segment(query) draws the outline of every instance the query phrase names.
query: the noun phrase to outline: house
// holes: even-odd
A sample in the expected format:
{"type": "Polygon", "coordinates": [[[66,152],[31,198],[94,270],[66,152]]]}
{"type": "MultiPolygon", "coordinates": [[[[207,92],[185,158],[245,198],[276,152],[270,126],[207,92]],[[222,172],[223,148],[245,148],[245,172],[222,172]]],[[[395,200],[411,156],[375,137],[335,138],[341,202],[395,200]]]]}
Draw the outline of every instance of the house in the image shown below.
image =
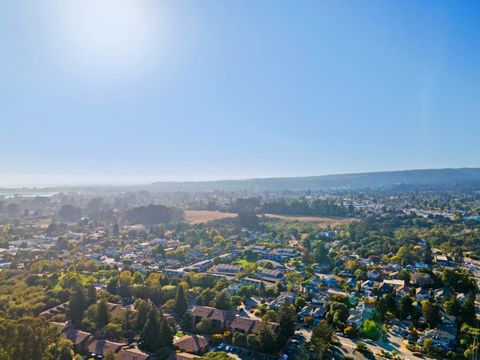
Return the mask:
{"type": "Polygon", "coordinates": [[[263,281],[261,280],[248,277],[247,277],[240,279],[240,285],[245,286],[249,286],[260,287],[263,281]]]}
{"type": "Polygon", "coordinates": [[[298,255],[297,251],[293,249],[274,249],[265,254],[263,254],[263,258],[281,262],[289,259],[298,255]]]}
{"type": "Polygon", "coordinates": [[[281,305],[286,304],[294,304],[297,297],[297,295],[291,292],[283,292],[268,306],[273,309],[279,309],[281,305]]]}
{"type": "Polygon", "coordinates": [[[258,334],[262,328],[264,326],[275,334],[279,334],[279,324],[271,322],[265,322],[255,319],[237,316],[230,326],[230,330],[233,332],[240,332],[246,335],[251,334],[258,334]]]}
{"type": "Polygon", "coordinates": [[[365,280],[361,285],[361,289],[365,291],[371,292],[373,289],[376,283],[371,280],[365,280]]]}
{"type": "Polygon", "coordinates": [[[379,291],[385,294],[390,293],[390,294],[395,293],[401,289],[405,286],[405,282],[404,280],[392,279],[387,279],[383,281],[382,282],[379,287],[379,291]]]}
{"type": "Polygon", "coordinates": [[[236,313],[234,311],[222,310],[217,309],[212,307],[204,306],[195,306],[191,312],[191,316],[193,320],[194,325],[203,319],[210,319],[214,324],[224,329],[228,328],[232,322],[235,318],[236,313]]]}
{"type": "Polygon", "coordinates": [[[195,354],[203,354],[208,348],[209,343],[207,338],[205,336],[195,335],[186,335],[181,337],[173,342],[174,347],[182,351],[195,354]]]}
{"type": "Polygon", "coordinates": [[[121,350],[123,345],[125,344],[110,341],[106,340],[94,340],[87,345],[87,350],[90,355],[95,356],[105,356],[109,353],[113,353],[116,354],[121,350]]]}
{"type": "Polygon", "coordinates": [[[373,316],[373,311],[372,307],[364,302],[359,302],[357,306],[353,309],[350,312],[350,314],[347,320],[347,324],[357,327],[357,328],[361,326],[365,320],[371,319],[373,316]]]}
{"type": "Polygon", "coordinates": [[[266,267],[270,267],[274,270],[276,270],[283,271],[287,269],[286,266],[276,261],[272,260],[265,259],[258,261],[259,265],[266,267]]]}
{"type": "Polygon", "coordinates": [[[254,252],[259,253],[263,253],[267,252],[268,248],[264,246],[257,245],[253,245],[248,248],[249,249],[254,252]]]}
{"type": "Polygon", "coordinates": [[[121,360],[146,360],[150,359],[150,355],[142,351],[137,348],[132,347],[130,348],[123,348],[117,353],[116,358],[116,359],[121,360]]]}
{"type": "Polygon", "coordinates": [[[355,288],[357,284],[357,280],[353,278],[348,278],[350,279],[347,279],[345,283],[351,288],[355,288]]]}
{"type": "Polygon", "coordinates": [[[205,271],[213,265],[213,260],[210,259],[208,260],[201,261],[184,268],[184,271],[203,272],[205,271]]]}
{"type": "Polygon", "coordinates": [[[429,267],[429,265],[423,262],[419,262],[415,263],[415,268],[418,269],[425,269],[429,267]]]}
{"type": "Polygon", "coordinates": [[[440,329],[435,329],[428,331],[419,338],[417,342],[418,345],[423,346],[425,339],[431,339],[433,345],[447,351],[453,350],[455,346],[456,338],[456,331],[453,332],[440,329]]]}
{"type": "Polygon", "coordinates": [[[193,354],[182,352],[184,353],[178,353],[174,354],[173,353],[171,357],[169,357],[169,360],[194,360],[201,359],[201,357],[193,354]]]}
{"type": "Polygon", "coordinates": [[[234,311],[221,310],[205,306],[196,306],[192,309],[191,314],[194,324],[203,319],[207,319],[212,320],[213,323],[225,330],[238,331],[242,332],[246,334],[257,333],[260,331],[262,325],[265,325],[268,329],[277,334],[279,330],[279,324],[268,322],[265,323],[259,320],[239,316],[239,314],[234,311]]]}
{"type": "Polygon", "coordinates": [[[63,303],[50,309],[44,311],[39,314],[39,316],[41,316],[47,319],[49,319],[56,315],[66,313],[66,312],[68,308],[68,302],[64,302],[66,303],[63,303]]]}
{"type": "Polygon", "coordinates": [[[379,270],[375,269],[373,270],[371,270],[367,271],[367,275],[368,279],[374,280],[378,280],[380,278],[381,274],[379,270]]]}
{"type": "Polygon", "coordinates": [[[421,302],[422,301],[427,300],[431,298],[430,291],[424,288],[417,288],[415,292],[416,297],[417,301],[421,302]]]}
{"type": "Polygon", "coordinates": [[[435,257],[435,261],[437,265],[442,266],[450,266],[451,264],[451,260],[448,256],[444,255],[436,255],[435,257]]]}
{"type": "Polygon", "coordinates": [[[224,274],[235,275],[243,271],[243,267],[238,265],[222,264],[218,264],[220,265],[213,266],[211,269],[212,272],[217,273],[224,274]]]}
{"type": "Polygon", "coordinates": [[[284,274],[280,271],[276,270],[262,269],[256,273],[256,276],[261,279],[266,281],[275,282],[279,281],[284,279],[284,274]]]}
{"type": "Polygon", "coordinates": [[[317,305],[311,304],[307,305],[300,310],[297,315],[297,316],[300,321],[304,322],[306,317],[312,317],[314,320],[314,324],[318,324],[326,313],[326,312],[325,302],[323,305],[317,305]]]}
{"type": "Polygon", "coordinates": [[[335,275],[326,275],[328,276],[324,276],[322,280],[325,285],[329,287],[338,287],[340,284],[344,279],[339,276],[335,275]]]}
{"type": "Polygon", "coordinates": [[[64,330],[59,334],[62,338],[70,340],[73,344],[74,349],[78,352],[86,352],[88,345],[92,342],[94,338],[90,333],[78,330],[77,331],[71,323],[66,323],[64,330]]]}
{"type": "Polygon", "coordinates": [[[76,330],[72,323],[68,322],[63,323],[53,322],[50,324],[56,328],[58,335],[65,339],[70,340],[73,344],[75,351],[81,353],[88,353],[95,356],[104,356],[110,352],[114,353],[117,360],[148,360],[151,356],[134,347],[130,347],[126,344],[103,340],[96,340],[90,333],[78,330],[76,330]]]}
{"type": "Polygon", "coordinates": [[[382,282],[379,287],[378,289],[381,293],[386,294],[393,294],[395,291],[393,286],[387,283],[383,282],[382,282]]]}

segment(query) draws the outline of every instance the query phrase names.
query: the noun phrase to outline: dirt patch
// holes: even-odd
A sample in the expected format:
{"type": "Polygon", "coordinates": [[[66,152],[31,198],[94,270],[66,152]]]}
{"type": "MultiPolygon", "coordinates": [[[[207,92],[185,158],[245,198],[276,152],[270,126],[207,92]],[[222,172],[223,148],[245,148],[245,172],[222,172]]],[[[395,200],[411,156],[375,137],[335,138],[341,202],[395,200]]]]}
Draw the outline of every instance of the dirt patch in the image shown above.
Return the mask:
{"type": "Polygon", "coordinates": [[[292,216],[272,214],[264,214],[264,216],[268,218],[277,219],[285,221],[293,221],[315,223],[320,227],[324,227],[331,226],[333,227],[341,225],[350,223],[357,220],[350,218],[333,218],[327,217],[305,216],[292,216]]]}
{"type": "Polygon", "coordinates": [[[201,210],[184,210],[184,216],[187,222],[194,224],[204,223],[212,221],[230,218],[234,218],[238,214],[215,211],[201,210]]]}

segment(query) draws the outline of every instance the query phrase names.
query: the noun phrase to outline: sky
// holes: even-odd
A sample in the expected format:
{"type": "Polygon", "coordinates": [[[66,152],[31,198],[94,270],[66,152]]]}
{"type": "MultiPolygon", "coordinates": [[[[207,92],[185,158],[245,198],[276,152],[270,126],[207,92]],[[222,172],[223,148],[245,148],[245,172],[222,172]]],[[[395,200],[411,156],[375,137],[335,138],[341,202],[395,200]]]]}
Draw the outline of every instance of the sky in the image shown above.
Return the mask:
{"type": "Polygon", "coordinates": [[[0,185],[39,185],[67,183],[139,183],[160,180],[198,180],[315,175],[419,168],[478,167],[480,163],[480,3],[464,1],[330,1],[234,0],[230,1],[86,0],[24,0],[0,1],[0,185]]]}

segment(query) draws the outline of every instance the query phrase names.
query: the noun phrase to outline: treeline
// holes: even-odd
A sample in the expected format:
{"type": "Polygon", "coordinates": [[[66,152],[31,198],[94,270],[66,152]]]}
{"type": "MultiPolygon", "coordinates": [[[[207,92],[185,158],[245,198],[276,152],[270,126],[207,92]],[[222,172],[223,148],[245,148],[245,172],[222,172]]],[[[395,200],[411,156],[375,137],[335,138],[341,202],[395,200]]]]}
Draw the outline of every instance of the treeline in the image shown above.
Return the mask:
{"type": "Polygon", "coordinates": [[[318,199],[314,200],[300,199],[291,200],[285,199],[272,200],[265,202],[261,202],[260,198],[252,197],[250,198],[241,198],[234,201],[221,210],[238,213],[253,212],[260,214],[298,215],[299,216],[329,216],[342,217],[352,215],[354,211],[353,206],[346,206],[342,203],[338,203],[332,199],[318,199]]]}
{"type": "Polygon", "coordinates": [[[156,205],[152,204],[147,206],[140,206],[132,208],[126,211],[124,215],[124,218],[126,222],[134,224],[154,225],[161,224],[167,224],[171,223],[175,221],[179,221],[183,219],[183,212],[179,209],[162,205],[156,205]]]}
{"type": "Polygon", "coordinates": [[[319,199],[311,201],[303,200],[298,200],[288,201],[284,199],[281,199],[276,201],[264,203],[260,209],[260,213],[268,213],[286,215],[297,215],[320,216],[328,216],[343,217],[353,213],[353,208],[350,209],[342,204],[338,204],[333,200],[321,200],[319,199]]]}
{"type": "Polygon", "coordinates": [[[73,344],[68,340],[59,338],[56,334],[56,330],[44,319],[40,317],[24,317],[17,319],[7,319],[0,317],[0,359],[5,360],[68,360],[79,359],[73,355],[73,344]]]}

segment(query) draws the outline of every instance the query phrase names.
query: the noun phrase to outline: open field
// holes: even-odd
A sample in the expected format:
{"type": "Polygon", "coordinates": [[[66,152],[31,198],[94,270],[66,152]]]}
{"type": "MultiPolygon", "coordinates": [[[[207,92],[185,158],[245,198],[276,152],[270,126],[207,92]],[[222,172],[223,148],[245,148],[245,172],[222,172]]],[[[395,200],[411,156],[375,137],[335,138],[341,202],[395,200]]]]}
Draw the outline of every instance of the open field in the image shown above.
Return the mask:
{"type": "Polygon", "coordinates": [[[202,210],[184,210],[184,214],[186,221],[192,224],[205,223],[211,221],[237,217],[237,215],[233,213],[228,213],[216,211],[202,210]]]}
{"type": "Polygon", "coordinates": [[[269,218],[282,220],[287,221],[309,222],[318,224],[321,227],[332,226],[336,226],[353,222],[356,219],[348,218],[332,218],[328,217],[306,216],[292,216],[272,214],[264,214],[265,217],[269,218]]]}
{"type": "MultiPolygon", "coordinates": [[[[292,221],[316,223],[321,227],[332,226],[336,226],[356,221],[350,218],[345,219],[325,217],[307,216],[292,216],[272,214],[259,214],[260,217],[264,216],[268,218],[286,221],[292,221]]],[[[204,223],[212,221],[236,217],[238,215],[232,213],[204,210],[185,210],[184,213],[186,221],[192,224],[204,223]]]]}

